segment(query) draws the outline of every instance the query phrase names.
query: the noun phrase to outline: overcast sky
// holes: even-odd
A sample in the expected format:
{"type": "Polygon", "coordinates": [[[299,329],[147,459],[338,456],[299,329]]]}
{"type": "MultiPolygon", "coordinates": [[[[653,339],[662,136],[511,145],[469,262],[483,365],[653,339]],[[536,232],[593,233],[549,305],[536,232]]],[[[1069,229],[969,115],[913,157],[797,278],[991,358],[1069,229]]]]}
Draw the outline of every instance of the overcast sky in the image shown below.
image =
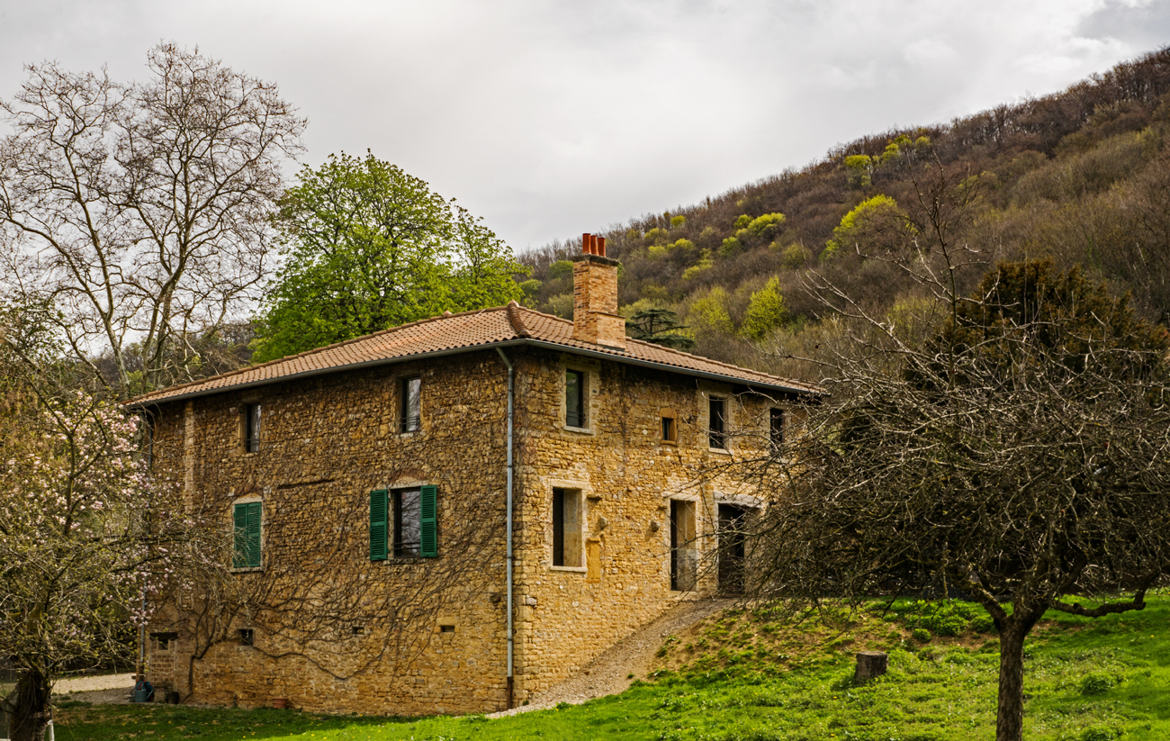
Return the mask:
{"type": "Polygon", "coordinates": [[[490,0],[392,2],[387,0],[187,0],[0,0],[0,97],[10,97],[24,78],[23,64],[52,58],[80,71],[107,65],[118,80],[143,75],[146,50],[161,39],[195,47],[239,70],[273,81],[309,120],[304,162],[318,165],[330,152],[373,153],[428,181],[439,194],[454,196],[519,251],[679,206],[817,159],[834,145],[893,127],[942,122],[1004,102],[1045,94],[1170,42],[1170,0],[910,0],[899,2],[828,0],[619,2],[490,0]]]}

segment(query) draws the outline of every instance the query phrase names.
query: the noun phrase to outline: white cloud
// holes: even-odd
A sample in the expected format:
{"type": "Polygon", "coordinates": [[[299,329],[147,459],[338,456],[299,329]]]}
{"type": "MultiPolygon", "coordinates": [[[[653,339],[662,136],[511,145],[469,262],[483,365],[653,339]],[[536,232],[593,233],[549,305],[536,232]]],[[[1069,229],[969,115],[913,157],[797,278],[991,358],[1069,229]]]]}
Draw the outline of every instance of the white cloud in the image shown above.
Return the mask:
{"type": "Polygon", "coordinates": [[[372,152],[427,180],[442,194],[456,196],[516,247],[524,248],[689,202],[817,158],[835,144],[897,125],[938,122],[1030,94],[1045,94],[1147,50],[1170,35],[1170,4],[1096,0],[987,0],[979,4],[922,0],[891,4],[838,0],[637,2],[543,2],[532,0],[397,2],[240,0],[188,3],[0,0],[0,95],[9,96],[23,78],[21,64],[53,56],[73,68],[92,69],[107,61],[114,76],[140,75],[146,49],[161,38],[196,45],[236,67],[275,81],[310,119],[307,161],[316,164],[332,151],[372,152]]]}

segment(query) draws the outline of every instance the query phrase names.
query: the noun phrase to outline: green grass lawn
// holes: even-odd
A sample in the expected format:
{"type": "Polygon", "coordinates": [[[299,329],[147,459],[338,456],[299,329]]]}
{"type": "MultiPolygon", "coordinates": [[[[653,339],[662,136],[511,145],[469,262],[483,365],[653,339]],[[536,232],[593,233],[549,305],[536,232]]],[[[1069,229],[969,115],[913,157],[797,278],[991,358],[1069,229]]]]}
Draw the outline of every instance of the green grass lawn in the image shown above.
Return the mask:
{"type": "MultiPolygon", "coordinates": [[[[57,740],[110,738],[195,739],[579,739],[978,739],[994,737],[998,644],[981,609],[966,604],[899,601],[888,610],[876,604],[856,615],[831,609],[795,622],[774,609],[734,610],[709,619],[684,635],[670,638],[659,653],[662,666],[654,678],[618,696],[500,719],[436,717],[419,720],[325,716],[281,710],[208,709],[166,706],[67,706],[57,712],[57,740]],[[853,653],[868,649],[889,650],[890,673],[862,687],[852,684],[853,653]]],[[[1038,627],[1026,648],[1026,737],[1030,739],[1170,739],[1170,594],[1159,594],[1144,611],[1090,620],[1055,614],[1038,627]]]]}

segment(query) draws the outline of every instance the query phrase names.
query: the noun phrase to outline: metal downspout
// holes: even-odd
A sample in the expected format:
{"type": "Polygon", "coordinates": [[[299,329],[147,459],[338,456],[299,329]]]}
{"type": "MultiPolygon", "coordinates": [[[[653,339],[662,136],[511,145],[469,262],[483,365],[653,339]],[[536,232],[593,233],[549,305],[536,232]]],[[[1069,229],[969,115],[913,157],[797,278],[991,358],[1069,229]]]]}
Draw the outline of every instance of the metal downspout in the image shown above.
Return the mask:
{"type": "Polygon", "coordinates": [[[506,633],[507,649],[506,700],[507,708],[514,707],[514,636],[513,613],[513,492],[514,458],[513,446],[514,430],[514,367],[501,348],[497,347],[497,351],[507,368],[508,376],[507,407],[507,433],[506,444],[507,452],[506,475],[506,633]]]}

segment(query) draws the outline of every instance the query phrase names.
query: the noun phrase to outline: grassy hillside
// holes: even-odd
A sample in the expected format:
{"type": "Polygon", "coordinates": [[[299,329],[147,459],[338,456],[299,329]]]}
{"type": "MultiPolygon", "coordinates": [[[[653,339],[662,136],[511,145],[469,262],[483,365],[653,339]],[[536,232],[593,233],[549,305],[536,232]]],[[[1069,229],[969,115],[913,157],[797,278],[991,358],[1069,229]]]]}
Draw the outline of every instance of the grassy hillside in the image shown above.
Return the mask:
{"type": "MultiPolygon", "coordinates": [[[[438,717],[416,721],[330,717],[275,710],[204,709],[163,706],[70,706],[58,712],[57,739],[122,738],[181,739],[515,739],[519,738],[710,739],[920,739],[986,738],[994,735],[998,644],[982,611],[967,603],[900,601],[890,605],[874,603],[856,615],[834,607],[793,620],[772,607],[725,612],[666,642],[660,654],[661,668],[623,694],[587,703],[499,719],[438,717]],[[853,653],[869,648],[889,651],[890,673],[862,687],[852,683],[853,653]]],[[[1170,738],[1170,594],[1152,597],[1145,611],[1089,620],[1056,613],[1040,625],[1027,646],[1026,736],[1035,739],[1151,739],[1170,738]]]]}
{"type": "MultiPolygon", "coordinates": [[[[650,306],[674,310],[689,326],[702,353],[780,371],[816,375],[813,367],[783,359],[788,355],[822,356],[839,330],[831,322],[832,313],[804,288],[815,270],[877,312],[897,314],[921,292],[889,259],[937,249],[942,240],[970,266],[963,275],[970,284],[998,260],[1049,255],[1060,267],[1082,263],[1093,277],[1107,279],[1119,293],[1132,292],[1136,307],[1147,317],[1165,322],[1170,304],[1170,46],[1047,97],[999,107],[941,125],[880,133],[836,148],[818,163],[724,193],[703,203],[637,219],[607,232],[611,254],[622,259],[621,302],[627,315],[650,306]]],[[[570,258],[580,247],[572,238],[524,257],[535,272],[524,286],[534,306],[566,316],[572,312],[570,258]]]]}

